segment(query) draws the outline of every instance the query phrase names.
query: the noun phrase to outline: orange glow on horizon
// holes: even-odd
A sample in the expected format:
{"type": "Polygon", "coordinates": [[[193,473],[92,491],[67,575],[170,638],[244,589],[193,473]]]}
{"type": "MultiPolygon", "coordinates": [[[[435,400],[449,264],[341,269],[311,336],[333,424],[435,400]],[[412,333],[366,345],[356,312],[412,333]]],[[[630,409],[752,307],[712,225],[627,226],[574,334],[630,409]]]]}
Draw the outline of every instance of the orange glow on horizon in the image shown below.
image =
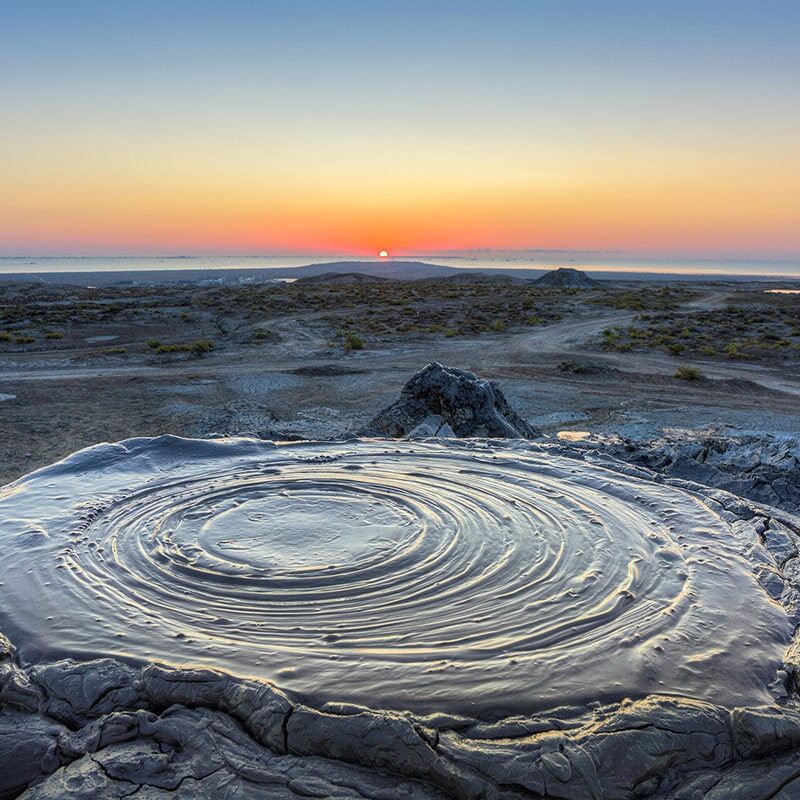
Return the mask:
{"type": "Polygon", "coordinates": [[[580,250],[795,259],[800,256],[800,82],[800,52],[795,43],[800,5],[781,1],[766,14],[757,3],[726,3],[724,15],[710,3],[585,3],[580,15],[560,4],[513,3],[501,13],[489,3],[466,3],[455,16],[447,4],[359,3],[346,15],[336,3],[205,3],[203,13],[187,14],[163,2],[120,4],[88,0],[77,14],[71,3],[12,3],[3,15],[1,106],[15,111],[0,133],[0,255],[332,254],[373,258],[458,250],[580,250]]]}
{"type": "Polygon", "coordinates": [[[690,163],[679,157],[654,165],[635,162],[631,156],[624,172],[614,162],[601,169],[578,163],[518,172],[518,166],[497,154],[478,167],[455,163],[434,168],[429,162],[398,164],[376,180],[371,159],[346,169],[332,165],[327,173],[286,173],[272,163],[253,173],[235,161],[212,165],[198,154],[188,166],[163,163],[154,155],[147,171],[96,163],[88,156],[57,166],[44,162],[40,172],[10,167],[0,188],[0,252],[14,256],[38,252],[90,254],[139,253],[163,254],[218,253],[350,253],[373,257],[377,253],[479,249],[548,249],[781,253],[800,251],[800,206],[795,171],[764,163],[690,163]]]}

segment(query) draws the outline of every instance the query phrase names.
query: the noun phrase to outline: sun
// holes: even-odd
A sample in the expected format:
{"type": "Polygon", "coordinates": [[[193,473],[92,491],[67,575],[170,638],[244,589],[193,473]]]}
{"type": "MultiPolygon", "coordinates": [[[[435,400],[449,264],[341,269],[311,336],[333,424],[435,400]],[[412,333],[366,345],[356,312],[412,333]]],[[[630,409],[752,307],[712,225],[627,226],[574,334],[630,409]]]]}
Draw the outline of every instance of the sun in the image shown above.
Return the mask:
{"type": "Polygon", "coordinates": [[[387,250],[383,249],[379,251],[378,256],[379,258],[384,259],[388,258],[389,254],[387,250]]]}

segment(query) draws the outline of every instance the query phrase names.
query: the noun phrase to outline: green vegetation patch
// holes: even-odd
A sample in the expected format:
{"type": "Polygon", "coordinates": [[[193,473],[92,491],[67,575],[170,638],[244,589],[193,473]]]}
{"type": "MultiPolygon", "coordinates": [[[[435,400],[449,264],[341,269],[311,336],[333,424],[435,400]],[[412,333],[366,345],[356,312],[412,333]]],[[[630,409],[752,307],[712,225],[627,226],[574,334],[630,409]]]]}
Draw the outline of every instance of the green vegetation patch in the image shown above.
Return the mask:
{"type": "Polygon", "coordinates": [[[735,296],[726,308],[677,313],[640,313],[632,325],[602,331],[600,345],[606,350],[660,350],[676,357],[681,356],[743,360],[765,360],[782,361],[797,357],[800,346],[800,304],[796,300],[772,299],[776,296],[742,293],[741,297],[735,296]]]}
{"type": "Polygon", "coordinates": [[[691,366],[683,366],[678,368],[674,375],[676,378],[687,381],[699,381],[703,376],[698,368],[691,366]]]}

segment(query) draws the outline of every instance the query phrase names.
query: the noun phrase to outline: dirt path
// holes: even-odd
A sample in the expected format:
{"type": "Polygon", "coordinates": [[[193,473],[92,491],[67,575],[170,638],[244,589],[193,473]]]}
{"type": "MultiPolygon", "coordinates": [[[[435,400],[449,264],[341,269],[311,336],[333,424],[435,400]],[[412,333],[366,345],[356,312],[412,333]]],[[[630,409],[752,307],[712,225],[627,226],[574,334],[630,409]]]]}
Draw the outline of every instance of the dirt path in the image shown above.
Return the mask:
{"type": "MultiPolygon", "coordinates": [[[[567,321],[513,337],[511,345],[518,360],[524,363],[526,358],[535,362],[547,356],[580,357],[607,365],[628,373],[672,376],[678,368],[689,361],[700,369],[706,377],[716,380],[748,380],[765,388],[794,395],[800,395],[800,381],[788,377],[778,369],[762,365],[736,361],[674,357],[658,352],[635,352],[619,353],[598,351],[590,343],[606,328],[628,325],[637,317],[637,312],[612,312],[594,317],[567,321]]],[[[685,310],[706,311],[722,308],[730,296],[730,292],[715,292],[686,304],[685,310]]]]}

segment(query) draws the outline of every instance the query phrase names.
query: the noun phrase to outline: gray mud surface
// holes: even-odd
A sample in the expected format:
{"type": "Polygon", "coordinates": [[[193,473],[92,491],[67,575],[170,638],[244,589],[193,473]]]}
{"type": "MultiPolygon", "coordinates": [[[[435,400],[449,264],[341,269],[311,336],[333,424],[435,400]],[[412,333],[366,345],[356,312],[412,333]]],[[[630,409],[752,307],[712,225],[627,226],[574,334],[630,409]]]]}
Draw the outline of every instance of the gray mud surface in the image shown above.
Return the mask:
{"type": "MultiPolygon", "coordinates": [[[[27,665],[5,641],[0,666],[0,796],[26,798],[164,797],[253,798],[261,797],[416,798],[683,798],[790,799],[800,791],[800,713],[797,709],[797,646],[790,642],[783,657],[775,702],[747,706],[655,693],[640,699],[558,706],[536,713],[485,719],[450,713],[397,712],[334,702],[316,703],[271,684],[215,671],[131,663],[114,659],[43,661],[27,665]]],[[[798,619],[798,520],[719,491],[669,479],[674,491],[694,493],[713,514],[736,531],[739,543],[760,566],[755,572],[763,588],[790,619],[798,619]]],[[[561,454],[582,463],[664,487],[664,478],[604,456],[565,450],[561,454]]]]}

